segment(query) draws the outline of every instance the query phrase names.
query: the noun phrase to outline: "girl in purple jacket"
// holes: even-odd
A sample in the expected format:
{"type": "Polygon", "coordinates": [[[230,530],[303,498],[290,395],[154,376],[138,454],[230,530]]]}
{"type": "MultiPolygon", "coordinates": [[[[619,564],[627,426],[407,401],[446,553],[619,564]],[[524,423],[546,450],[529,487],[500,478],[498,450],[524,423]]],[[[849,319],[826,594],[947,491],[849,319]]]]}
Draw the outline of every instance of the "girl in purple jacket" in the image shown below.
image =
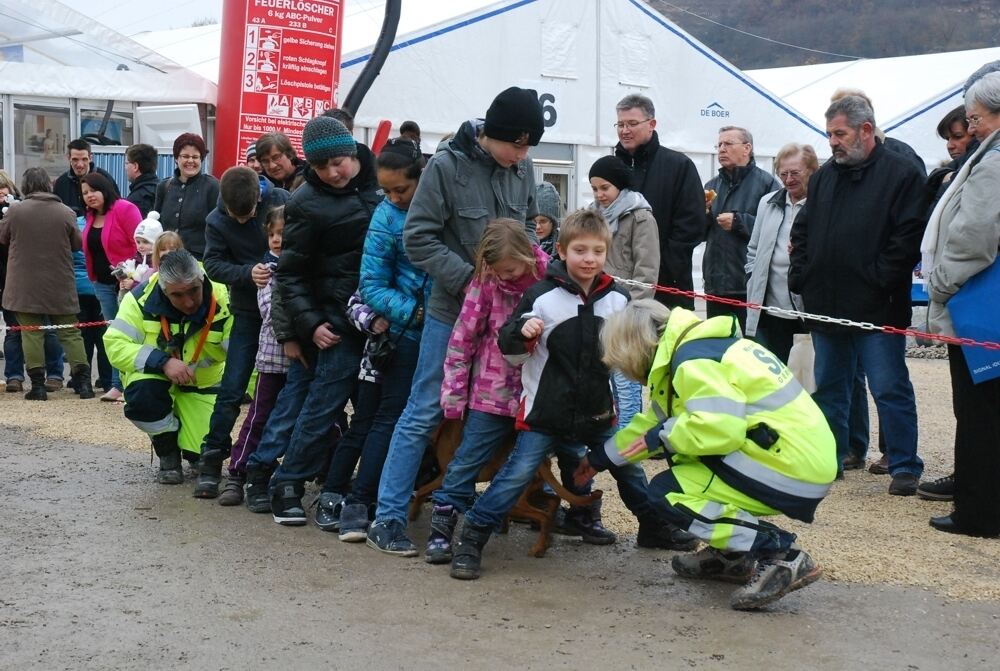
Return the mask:
{"type": "Polygon", "coordinates": [[[506,437],[512,433],[521,393],[520,369],[507,363],[497,347],[498,331],[510,316],[526,290],[545,274],[549,256],[527,237],[522,223],[511,219],[496,219],[487,224],[477,252],[475,272],[447,347],[441,396],[441,405],[446,419],[465,419],[462,441],[449,465],[441,488],[433,494],[434,505],[425,558],[431,564],[450,563],[452,555],[451,540],[459,514],[472,505],[477,475],[506,437]]]}

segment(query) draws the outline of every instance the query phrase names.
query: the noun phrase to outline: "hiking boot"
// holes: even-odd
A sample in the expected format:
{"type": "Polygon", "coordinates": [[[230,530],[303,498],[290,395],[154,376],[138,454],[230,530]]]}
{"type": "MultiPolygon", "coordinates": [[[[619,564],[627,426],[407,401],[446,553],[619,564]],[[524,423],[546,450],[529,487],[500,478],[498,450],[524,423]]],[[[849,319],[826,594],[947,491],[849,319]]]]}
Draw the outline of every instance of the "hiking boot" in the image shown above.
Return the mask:
{"type": "Polygon", "coordinates": [[[425,561],[430,564],[441,564],[450,563],[453,557],[452,548],[452,539],[458,519],[458,513],[452,505],[434,505],[431,518],[431,529],[425,551],[425,561]]]}
{"type": "Polygon", "coordinates": [[[245,501],[247,509],[251,512],[256,513],[264,513],[271,512],[271,499],[268,487],[271,473],[263,468],[257,470],[248,470],[247,477],[247,483],[245,489],[245,501]]]}
{"type": "Polygon", "coordinates": [[[955,485],[955,477],[953,472],[952,474],[930,481],[923,482],[919,484],[916,490],[916,495],[921,498],[926,500],[945,501],[951,501],[954,499],[955,485]]]}
{"type": "Polygon", "coordinates": [[[90,399],[95,398],[95,393],[92,385],[91,376],[91,370],[89,365],[84,364],[75,368],[71,377],[70,384],[78,395],[80,399],[90,399]]]}
{"type": "Polygon", "coordinates": [[[321,492],[317,502],[317,511],[315,517],[315,523],[321,530],[329,532],[337,532],[340,528],[340,520],[343,506],[344,498],[341,494],[334,492],[321,492]]]}
{"type": "Polygon", "coordinates": [[[44,369],[39,368],[37,369],[29,369],[28,374],[31,381],[31,388],[24,395],[24,400],[41,401],[46,401],[48,398],[46,389],[44,385],[45,384],[44,369]]]}
{"type": "Polygon", "coordinates": [[[864,467],[865,463],[865,460],[857,454],[851,453],[842,461],[842,469],[845,471],[854,470],[858,470],[864,467]]]}
{"type": "Polygon", "coordinates": [[[157,474],[157,480],[158,484],[171,485],[183,484],[184,478],[181,459],[181,453],[178,443],[178,432],[164,433],[152,436],[151,441],[153,449],[159,458],[159,470],[157,474]]]}
{"type": "Polygon", "coordinates": [[[367,536],[367,545],[372,548],[388,554],[406,557],[418,556],[418,549],[407,536],[404,523],[397,520],[386,520],[384,521],[377,521],[370,525],[367,536]]]}
{"type": "Polygon", "coordinates": [[[294,483],[283,483],[276,487],[271,497],[271,508],[274,521],[282,526],[302,526],[306,524],[306,515],[301,498],[301,493],[294,483]]]}
{"type": "Polygon", "coordinates": [[[340,517],[340,528],[338,537],[340,541],[349,542],[361,542],[366,540],[369,524],[369,507],[363,503],[344,504],[340,517]]]}
{"type": "Polygon", "coordinates": [[[220,506],[236,506],[242,503],[244,498],[244,490],[245,478],[241,476],[230,476],[217,499],[220,506]]]}
{"type": "Polygon", "coordinates": [[[740,552],[726,553],[711,547],[706,547],[694,553],[676,555],[672,558],[671,565],[675,573],[686,578],[699,579],[708,579],[740,584],[747,584],[752,574],[755,562],[752,557],[745,553],[740,552]]]}
{"type": "Polygon", "coordinates": [[[919,482],[918,476],[905,472],[900,472],[893,476],[888,489],[889,495],[904,496],[911,496],[916,493],[919,482]]]}
{"type": "Polygon", "coordinates": [[[581,537],[584,543],[599,545],[609,545],[615,543],[617,539],[615,534],[603,526],[600,513],[602,501],[598,500],[586,507],[572,507],[566,512],[563,527],[568,535],[581,537]]]}
{"type": "Polygon", "coordinates": [[[805,551],[796,549],[788,551],[783,559],[772,557],[759,559],[749,582],[731,594],[730,604],[734,610],[749,610],[756,609],[779,599],[790,592],[804,587],[816,581],[822,575],[822,571],[805,551]]]}
{"type": "Polygon", "coordinates": [[[19,379],[8,379],[6,382],[6,393],[15,393],[23,391],[23,380],[19,379]]]}
{"type": "Polygon", "coordinates": [[[637,539],[637,546],[644,548],[661,549],[681,551],[693,551],[699,542],[698,538],[686,531],[680,529],[672,524],[654,517],[640,518],[637,539]]]}
{"type": "Polygon", "coordinates": [[[451,564],[450,577],[465,580],[479,579],[481,572],[481,559],[482,551],[491,536],[491,528],[483,527],[466,522],[463,527],[460,539],[455,545],[451,564]]]}
{"type": "Polygon", "coordinates": [[[63,388],[64,383],[62,378],[53,377],[49,377],[44,380],[43,385],[47,392],[55,392],[63,388]]]}
{"type": "Polygon", "coordinates": [[[212,499],[219,496],[219,486],[221,482],[221,475],[217,473],[211,473],[199,472],[193,493],[194,498],[208,499],[212,499]]]}
{"type": "Polygon", "coordinates": [[[882,454],[879,459],[871,464],[868,469],[869,473],[877,475],[885,475],[889,474],[888,458],[886,454],[882,454]]]}

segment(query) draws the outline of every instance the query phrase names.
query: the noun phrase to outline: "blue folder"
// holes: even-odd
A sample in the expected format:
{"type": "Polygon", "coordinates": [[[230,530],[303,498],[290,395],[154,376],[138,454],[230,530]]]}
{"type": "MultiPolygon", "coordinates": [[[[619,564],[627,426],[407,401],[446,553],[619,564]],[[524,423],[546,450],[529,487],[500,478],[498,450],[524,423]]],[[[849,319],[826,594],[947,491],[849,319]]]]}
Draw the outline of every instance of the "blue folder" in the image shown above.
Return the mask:
{"type": "MultiPolygon", "coordinates": [[[[1000,260],[997,260],[988,268],[969,279],[951,299],[947,304],[956,333],[961,337],[970,338],[980,341],[1000,342],[1000,260]]],[[[975,384],[1000,377],[1000,351],[979,346],[962,346],[963,351],[973,380],[975,384]]]]}

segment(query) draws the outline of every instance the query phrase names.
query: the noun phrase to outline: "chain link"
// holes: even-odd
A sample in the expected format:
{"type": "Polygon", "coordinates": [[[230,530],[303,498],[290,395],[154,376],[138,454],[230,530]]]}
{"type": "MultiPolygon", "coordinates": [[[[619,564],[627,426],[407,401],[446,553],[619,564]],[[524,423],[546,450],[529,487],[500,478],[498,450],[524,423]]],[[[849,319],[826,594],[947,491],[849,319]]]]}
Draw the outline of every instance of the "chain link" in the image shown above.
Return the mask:
{"type": "Polygon", "coordinates": [[[722,304],[759,310],[780,317],[805,319],[816,322],[876,332],[919,338],[952,345],[981,347],[992,350],[1000,350],[1000,343],[989,341],[978,341],[971,338],[957,337],[928,333],[912,329],[877,325],[867,322],[862,322],[770,306],[765,306],[736,299],[716,296],[676,288],[657,285],[613,276],[614,280],[623,285],[651,289],[657,292],[684,296],[722,304]]]}
{"type": "Polygon", "coordinates": [[[65,329],[99,327],[109,325],[110,321],[91,321],[89,322],[82,322],[70,324],[44,325],[12,326],[8,325],[6,328],[11,331],[41,331],[65,329]]]}

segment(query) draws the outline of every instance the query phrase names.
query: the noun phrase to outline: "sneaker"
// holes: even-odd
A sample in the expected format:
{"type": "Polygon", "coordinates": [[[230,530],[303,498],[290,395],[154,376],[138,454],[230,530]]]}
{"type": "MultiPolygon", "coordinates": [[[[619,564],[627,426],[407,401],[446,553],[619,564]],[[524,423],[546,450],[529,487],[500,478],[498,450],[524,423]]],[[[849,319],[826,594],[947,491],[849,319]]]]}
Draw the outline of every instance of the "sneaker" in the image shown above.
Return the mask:
{"type": "Polygon", "coordinates": [[[790,592],[804,587],[814,582],[821,577],[822,571],[807,553],[801,550],[789,550],[784,559],[770,558],[762,558],[758,560],[756,568],[747,584],[733,592],[730,601],[731,607],[736,610],[750,610],[759,608],[779,599],[790,592]]]}
{"type": "Polygon", "coordinates": [[[286,526],[302,526],[306,524],[306,514],[299,493],[294,484],[287,483],[281,485],[276,488],[271,498],[271,506],[273,518],[276,523],[286,526]]]}
{"type": "Polygon", "coordinates": [[[755,563],[754,559],[746,553],[729,553],[729,556],[716,548],[706,547],[696,552],[687,554],[676,555],[672,558],[671,565],[674,571],[681,576],[694,579],[709,579],[740,584],[746,584],[751,577],[755,563]]]}
{"type": "Polygon", "coordinates": [[[905,472],[900,472],[893,476],[888,489],[889,495],[904,496],[911,496],[916,493],[919,482],[918,476],[905,472]]]}
{"type": "Polygon", "coordinates": [[[271,498],[268,489],[269,477],[265,474],[260,477],[249,476],[245,489],[245,503],[248,510],[254,513],[264,513],[271,512],[271,498]]]}
{"type": "Polygon", "coordinates": [[[950,475],[946,476],[930,481],[920,483],[916,490],[916,495],[921,498],[926,500],[945,501],[950,501],[954,500],[955,484],[954,472],[950,475]]]}
{"type": "Polygon", "coordinates": [[[852,453],[845,458],[842,463],[842,467],[844,471],[854,470],[858,470],[864,467],[865,463],[864,459],[856,454],[852,453]]]}
{"type": "Polygon", "coordinates": [[[319,497],[315,519],[315,523],[321,530],[329,532],[337,532],[340,528],[340,523],[341,513],[343,506],[343,496],[335,492],[322,492],[319,497]]]}
{"type": "Polygon", "coordinates": [[[669,523],[658,520],[640,520],[637,538],[637,546],[644,548],[663,549],[681,551],[693,551],[699,542],[697,537],[669,523]]]}
{"type": "Polygon", "coordinates": [[[388,554],[409,557],[418,556],[418,549],[406,535],[405,526],[402,522],[395,520],[388,520],[384,521],[377,521],[370,525],[367,536],[367,545],[372,548],[388,554]]]}
{"type": "Polygon", "coordinates": [[[452,542],[454,531],[458,521],[458,513],[452,505],[435,505],[432,512],[431,523],[431,531],[427,541],[425,552],[425,561],[430,564],[441,564],[450,563],[453,557],[452,548],[452,542]]]}
{"type": "Polygon", "coordinates": [[[885,475],[889,474],[888,455],[882,454],[878,461],[872,463],[868,469],[869,473],[877,475],[885,475]]]}
{"type": "Polygon", "coordinates": [[[244,498],[244,485],[245,481],[243,477],[230,476],[218,497],[219,506],[236,506],[242,503],[244,498]]]}
{"type": "Polygon", "coordinates": [[[591,508],[577,508],[571,507],[565,515],[563,526],[567,536],[580,536],[584,543],[598,545],[607,545],[614,544],[617,539],[615,534],[603,526],[599,511],[595,516],[591,508]]]}
{"type": "Polygon", "coordinates": [[[366,540],[369,524],[368,506],[362,503],[353,503],[344,505],[340,517],[340,523],[339,540],[346,542],[361,542],[366,540]]]}

